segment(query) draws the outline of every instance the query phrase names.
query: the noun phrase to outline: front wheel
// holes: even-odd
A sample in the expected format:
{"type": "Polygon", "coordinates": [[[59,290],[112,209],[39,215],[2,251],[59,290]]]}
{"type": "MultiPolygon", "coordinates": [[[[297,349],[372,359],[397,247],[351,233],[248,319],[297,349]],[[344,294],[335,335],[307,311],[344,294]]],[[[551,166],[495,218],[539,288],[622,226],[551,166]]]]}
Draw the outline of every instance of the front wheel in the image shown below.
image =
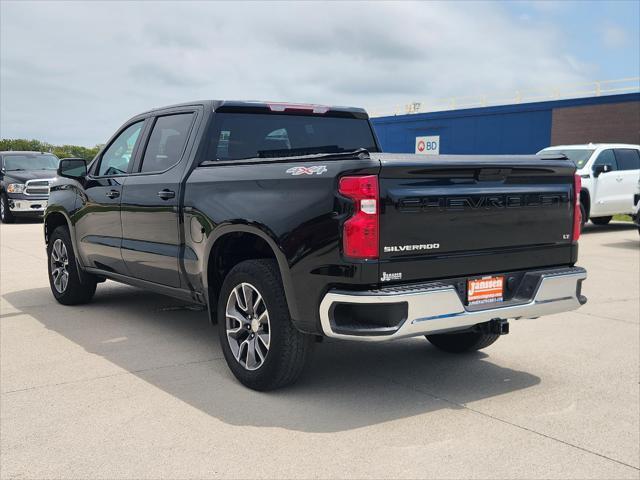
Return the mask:
{"type": "Polygon", "coordinates": [[[14,223],[15,218],[11,212],[9,206],[7,197],[4,193],[0,195],[0,221],[3,223],[14,223]]]}
{"type": "Polygon", "coordinates": [[[427,340],[439,349],[451,353],[461,353],[479,350],[487,347],[497,341],[500,335],[496,334],[490,334],[479,332],[464,332],[460,333],[453,333],[426,335],[427,340]]]}
{"type": "Polygon", "coordinates": [[[96,278],[85,273],[81,278],[78,269],[69,232],[66,227],[57,227],[50,236],[47,247],[49,280],[52,293],[58,302],[65,305],[74,305],[89,302],[95,293],[97,284],[96,278]]]}
{"type": "Polygon", "coordinates": [[[218,303],[218,325],[221,347],[227,363],[232,372],[239,381],[251,389],[263,391],[276,389],[293,383],[299,377],[308,361],[314,344],[314,337],[302,333],[296,329],[291,320],[277,264],[274,260],[256,259],[241,262],[230,271],[223,282],[218,303]]]}
{"type": "Polygon", "coordinates": [[[591,222],[596,225],[606,225],[612,220],[612,216],[607,216],[603,217],[594,217],[590,218],[591,222]]]}

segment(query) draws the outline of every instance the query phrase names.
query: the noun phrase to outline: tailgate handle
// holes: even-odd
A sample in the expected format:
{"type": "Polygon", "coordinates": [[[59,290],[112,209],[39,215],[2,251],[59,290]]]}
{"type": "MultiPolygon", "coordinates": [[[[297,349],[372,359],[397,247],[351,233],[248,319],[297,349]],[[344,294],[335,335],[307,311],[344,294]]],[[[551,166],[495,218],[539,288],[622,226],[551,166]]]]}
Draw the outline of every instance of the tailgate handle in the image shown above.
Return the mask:
{"type": "Polygon", "coordinates": [[[512,169],[508,168],[483,168],[478,171],[477,179],[480,181],[501,181],[505,180],[507,176],[511,173],[512,169]]]}

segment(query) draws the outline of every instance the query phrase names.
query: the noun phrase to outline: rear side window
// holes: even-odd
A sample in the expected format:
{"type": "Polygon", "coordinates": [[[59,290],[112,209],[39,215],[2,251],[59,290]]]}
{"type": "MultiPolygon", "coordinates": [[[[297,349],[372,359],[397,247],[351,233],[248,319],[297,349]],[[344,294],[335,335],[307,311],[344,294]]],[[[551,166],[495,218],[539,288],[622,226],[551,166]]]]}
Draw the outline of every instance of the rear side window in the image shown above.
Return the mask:
{"type": "Polygon", "coordinates": [[[608,149],[601,152],[594,163],[594,165],[609,165],[612,171],[618,169],[616,158],[612,149],[608,149]]]}
{"type": "Polygon", "coordinates": [[[638,150],[632,149],[615,149],[615,155],[617,162],[619,170],[640,170],[640,155],[638,150]]]}
{"type": "Polygon", "coordinates": [[[229,113],[216,113],[216,126],[209,151],[209,160],[235,160],[253,158],[270,158],[325,153],[335,153],[352,151],[363,147],[372,152],[377,151],[375,140],[368,121],[364,119],[323,116],[229,113]]]}
{"type": "Polygon", "coordinates": [[[165,170],[178,163],[181,158],[187,139],[193,117],[193,113],[179,114],[158,117],[155,123],[142,161],[141,172],[160,172],[165,170]]]}

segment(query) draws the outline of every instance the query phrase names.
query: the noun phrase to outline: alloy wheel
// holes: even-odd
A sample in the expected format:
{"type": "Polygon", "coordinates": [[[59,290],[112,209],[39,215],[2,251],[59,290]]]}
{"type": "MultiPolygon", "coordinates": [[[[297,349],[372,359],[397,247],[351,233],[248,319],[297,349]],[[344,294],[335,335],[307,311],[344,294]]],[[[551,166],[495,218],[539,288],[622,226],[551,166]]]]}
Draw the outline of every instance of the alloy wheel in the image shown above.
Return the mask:
{"type": "Polygon", "coordinates": [[[66,246],[62,240],[58,238],[54,242],[52,247],[50,256],[51,274],[55,288],[60,294],[64,293],[67,287],[69,279],[69,274],[68,270],[69,260],[68,254],[66,246]]]}
{"type": "Polygon", "coordinates": [[[241,283],[232,290],[229,296],[226,307],[226,330],[228,343],[237,362],[248,370],[256,370],[264,364],[269,351],[271,334],[268,309],[261,294],[254,286],[248,283],[241,283]]]}

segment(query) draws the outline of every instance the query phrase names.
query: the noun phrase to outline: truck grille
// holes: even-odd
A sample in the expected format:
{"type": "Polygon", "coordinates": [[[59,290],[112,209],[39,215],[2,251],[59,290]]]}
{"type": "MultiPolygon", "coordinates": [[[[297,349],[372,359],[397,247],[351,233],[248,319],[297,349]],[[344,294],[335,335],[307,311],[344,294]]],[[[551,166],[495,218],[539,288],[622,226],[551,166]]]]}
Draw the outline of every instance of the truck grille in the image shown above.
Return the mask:
{"type": "Polygon", "coordinates": [[[49,196],[49,183],[51,179],[39,179],[37,180],[27,180],[24,193],[26,195],[44,195],[49,196]]]}

